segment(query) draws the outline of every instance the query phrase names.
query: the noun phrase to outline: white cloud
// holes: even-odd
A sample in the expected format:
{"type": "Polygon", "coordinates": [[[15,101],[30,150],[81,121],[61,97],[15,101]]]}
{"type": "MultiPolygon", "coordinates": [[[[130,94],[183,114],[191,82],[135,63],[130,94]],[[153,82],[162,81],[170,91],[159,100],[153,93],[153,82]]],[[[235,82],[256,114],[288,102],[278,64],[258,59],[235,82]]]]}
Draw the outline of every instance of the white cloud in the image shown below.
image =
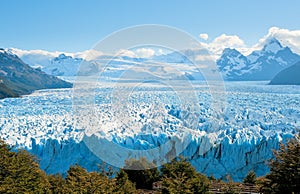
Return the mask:
{"type": "Polygon", "coordinates": [[[293,52],[300,54],[300,30],[293,30],[283,29],[276,27],[271,27],[266,35],[258,41],[258,43],[254,45],[252,50],[257,50],[262,48],[265,43],[267,39],[271,38],[275,38],[279,40],[282,44],[282,45],[287,46],[291,48],[293,52]]]}
{"type": "Polygon", "coordinates": [[[52,52],[43,50],[23,50],[15,48],[11,48],[10,51],[20,57],[31,58],[31,60],[32,60],[36,59],[41,61],[42,59],[45,60],[50,60],[60,55],[60,54],[64,54],[68,56],[70,56],[74,58],[83,58],[87,60],[92,60],[104,54],[100,51],[91,49],[92,50],[88,50],[81,52],[72,53],[57,51],[52,52]]]}
{"type": "Polygon", "coordinates": [[[214,58],[216,57],[212,55],[197,55],[195,58],[195,60],[199,62],[204,61],[204,62],[207,61],[214,61],[218,58],[214,58]]]}
{"type": "Polygon", "coordinates": [[[155,54],[158,55],[162,55],[166,54],[164,50],[162,49],[158,49],[157,53],[155,54]]]}
{"type": "Polygon", "coordinates": [[[207,43],[201,42],[201,45],[208,49],[213,55],[220,56],[225,48],[234,48],[239,51],[244,55],[248,55],[255,50],[259,50],[262,49],[267,39],[271,38],[275,38],[279,40],[283,46],[288,46],[294,52],[298,54],[300,54],[300,30],[292,30],[284,29],[276,27],[271,27],[266,35],[259,39],[258,42],[253,45],[245,45],[244,41],[238,36],[236,35],[229,35],[223,34],[217,37],[212,41],[207,43]]]}
{"type": "Polygon", "coordinates": [[[156,52],[152,49],[148,48],[140,48],[139,50],[138,48],[135,52],[136,55],[141,58],[148,58],[152,57],[155,53],[156,52]]]}
{"type": "Polygon", "coordinates": [[[210,50],[217,54],[221,54],[225,48],[241,48],[245,47],[244,41],[241,39],[236,35],[230,35],[222,34],[222,35],[214,39],[209,45],[210,50]]]}
{"type": "Polygon", "coordinates": [[[133,58],[148,58],[152,57],[155,53],[156,52],[152,49],[148,48],[141,48],[134,50],[130,50],[122,49],[117,52],[117,55],[121,56],[125,56],[133,58]]]}
{"type": "Polygon", "coordinates": [[[51,52],[43,50],[23,50],[15,48],[11,48],[10,50],[15,54],[20,57],[28,55],[38,55],[42,56],[55,57],[64,52],[54,51],[56,52],[51,52]]]}
{"type": "Polygon", "coordinates": [[[240,49],[244,49],[246,46],[243,40],[241,39],[236,35],[230,35],[222,34],[214,39],[212,42],[206,43],[201,42],[201,45],[205,48],[209,50],[214,55],[220,56],[225,48],[234,48],[238,50],[240,49]]]}
{"type": "Polygon", "coordinates": [[[125,56],[134,58],[137,57],[135,53],[132,51],[124,49],[119,50],[116,54],[118,56],[125,56]]]}
{"type": "Polygon", "coordinates": [[[90,49],[92,50],[88,50],[81,52],[75,53],[72,55],[71,56],[79,58],[84,58],[86,60],[92,60],[96,59],[100,56],[103,55],[103,52],[96,50],[90,49]]]}
{"type": "MultiPolygon", "coordinates": [[[[266,34],[266,35],[259,39],[257,43],[253,45],[245,45],[244,41],[240,37],[236,35],[229,35],[223,34],[217,37],[210,42],[204,41],[199,44],[210,51],[213,57],[219,57],[222,53],[225,48],[234,48],[246,55],[250,54],[253,50],[260,50],[268,39],[273,37],[277,39],[281,42],[283,46],[287,46],[291,48],[293,52],[300,54],[300,30],[291,30],[275,27],[271,27],[266,34]]],[[[88,60],[92,60],[104,54],[100,51],[94,50],[89,50],[81,52],[73,53],[60,52],[60,51],[51,52],[42,50],[24,50],[13,48],[12,47],[11,51],[21,57],[23,56],[28,58],[29,57],[35,58],[40,60],[42,59],[46,61],[58,56],[59,54],[64,53],[69,56],[76,57],[85,58],[88,60]]],[[[150,48],[139,48],[135,50],[120,50],[117,54],[122,56],[135,57],[148,58],[154,55],[166,54],[170,52],[162,49],[155,50],[150,48]]],[[[204,40],[208,40],[209,36],[203,33],[198,36],[204,40]]]]}
{"type": "Polygon", "coordinates": [[[202,34],[199,34],[199,36],[201,39],[206,40],[209,38],[208,34],[204,33],[200,33],[202,34]]]}

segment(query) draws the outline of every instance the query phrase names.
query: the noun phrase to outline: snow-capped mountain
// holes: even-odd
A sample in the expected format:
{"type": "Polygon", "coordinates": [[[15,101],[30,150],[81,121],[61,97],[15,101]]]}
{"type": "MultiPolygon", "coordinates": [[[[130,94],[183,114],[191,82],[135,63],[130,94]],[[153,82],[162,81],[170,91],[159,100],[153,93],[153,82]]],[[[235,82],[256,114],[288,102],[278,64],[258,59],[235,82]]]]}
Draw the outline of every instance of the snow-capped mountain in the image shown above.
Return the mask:
{"type": "Polygon", "coordinates": [[[57,78],[57,77],[49,75],[44,72],[40,71],[39,69],[35,69],[31,67],[27,64],[22,61],[18,56],[12,53],[6,51],[0,48],[0,98],[10,97],[14,97],[30,93],[35,90],[51,88],[69,88],[73,85],[57,78]]]}
{"type": "MultiPolygon", "coordinates": [[[[105,76],[114,76],[122,74],[124,70],[123,66],[129,65],[133,66],[139,63],[153,62],[164,64],[181,64],[181,67],[186,67],[186,69],[180,68],[182,75],[189,75],[188,79],[202,79],[202,76],[199,76],[198,70],[192,69],[188,57],[200,55],[201,56],[210,56],[209,53],[204,53],[204,50],[184,50],[180,52],[173,52],[161,55],[156,55],[150,58],[134,58],[127,56],[119,56],[115,58],[109,55],[102,55],[98,50],[94,57],[90,58],[89,60],[82,58],[83,54],[77,54],[57,52],[52,53],[45,51],[24,51],[16,49],[8,49],[13,53],[19,56],[24,61],[33,67],[39,67],[43,71],[49,74],[57,76],[76,76],[80,65],[84,62],[87,68],[86,72],[79,72],[82,74],[98,73],[97,64],[109,62],[109,66],[112,67],[109,71],[105,72],[105,76]]],[[[242,80],[246,81],[253,80],[270,80],[280,71],[300,61],[300,56],[291,51],[290,47],[285,47],[275,38],[271,38],[266,40],[265,44],[261,50],[257,50],[246,56],[234,48],[226,48],[218,60],[216,60],[217,65],[225,80],[242,80]]],[[[87,50],[84,55],[87,56],[91,55],[87,50]]]]}
{"type": "Polygon", "coordinates": [[[254,51],[249,55],[245,56],[238,51],[234,49],[225,49],[220,57],[217,61],[217,65],[218,65],[225,79],[230,80],[271,80],[277,73],[286,68],[294,64],[300,60],[300,56],[292,52],[289,47],[283,47],[279,41],[275,37],[267,40],[262,50],[254,51]]]}
{"type": "MultiPolygon", "coordinates": [[[[85,62],[84,63],[90,67],[86,71],[92,71],[96,72],[95,67],[96,65],[85,60],[84,57],[92,59],[99,57],[102,53],[92,50],[79,53],[73,53],[55,52],[51,52],[40,50],[31,50],[31,51],[12,48],[13,49],[7,49],[5,50],[16,55],[20,57],[23,61],[31,66],[31,67],[40,69],[48,74],[56,76],[73,76],[77,75],[78,69],[81,63],[85,62]]],[[[90,73],[88,72],[80,72],[83,73],[90,73]]]]}
{"type": "Polygon", "coordinates": [[[60,55],[54,58],[49,61],[49,64],[43,64],[42,70],[49,74],[57,76],[72,76],[76,75],[79,67],[83,60],[82,58],[74,58],[70,56],[66,56],[65,54],[60,54],[60,55]]]}
{"type": "Polygon", "coordinates": [[[249,66],[249,59],[243,55],[238,51],[235,49],[225,48],[221,57],[218,61],[218,65],[219,69],[223,74],[223,75],[226,78],[230,77],[233,74],[237,75],[235,76],[240,76],[248,70],[249,66]]]}
{"type": "Polygon", "coordinates": [[[145,59],[139,58],[134,58],[123,55],[115,57],[111,55],[105,55],[99,51],[89,50],[79,53],[50,52],[46,51],[38,50],[34,50],[30,51],[11,48],[13,49],[5,49],[6,51],[14,54],[20,57],[23,61],[31,66],[31,67],[40,69],[48,74],[56,76],[65,76],[88,75],[99,73],[98,68],[99,64],[105,64],[109,62],[110,70],[105,72],[105,75],[115,77],[123,73],[123,65],[133,65],[137,63],[145,61],[145,59]],[[78,72],[79,68],[83,63],[85,67],[78,72]]]}

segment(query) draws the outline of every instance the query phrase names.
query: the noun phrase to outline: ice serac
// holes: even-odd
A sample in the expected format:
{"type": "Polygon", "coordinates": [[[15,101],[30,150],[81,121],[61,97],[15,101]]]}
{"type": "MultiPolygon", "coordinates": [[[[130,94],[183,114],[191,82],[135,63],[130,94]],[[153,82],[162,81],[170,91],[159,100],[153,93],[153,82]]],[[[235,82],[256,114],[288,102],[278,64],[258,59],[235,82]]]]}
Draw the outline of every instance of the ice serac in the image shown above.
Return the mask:
{"type": "Polygon", "coordinates": [[[230,80],[242,80],[246,81],[253,80],[251,81],[266,80],[271,80],[277,73],[286,68],[289,67],[299,61],[300,61],[300,56],[292,52],[289,47],[283,47],[279,41],[275,38],[271,38],[266,40],[265,44],[262,50],[253,51],[250,55],[246,56],[243,55],[237,51],[232,52],[235,49],[225,49],[222,55],[217,61],[220,71],[224,76],[225,79],[230,80]]]}
{"type": "MultiPolygon", "coordinates": [[[[246,176],[249,171],[254,170],[258,176],[265,175],[269,170],[267,163],[268,159],[272,158],[272,149],[278,149],[280,140],[293,137],[289,134],[286,134],[282,136],[275,135],[268,138],[257,138],[252,137],[247,140],[234,140],[229,137],[224,138],[221,142],[213,146],[211,146],[210,140],[206,137],[194,137],[193,139],[183,153],[176,153],[187,157],[195,168],[199,171],[209,176],[212,175],[217,178],[225,178],[226,175],[230,175],[234,180],[240,181],[246,176]],[[208,151],[203,147],[209,147],[208,151]],[[206,150],[204,154],[202,150],[206,150]]],[[[78,142],[75,140],[59,141],[55,139],[47,139],[45,142],[38,144],[33,140],[30,152],[38,157],[40,161],[41,168],[47,172],[52,174],[57,173],[61,173],[65,174],[70,165],[78,164],[86,168],[90,171],[97,170],[98,166],[103,161],[90,151],[83,141],[78,142]]],[[[155,140],[146,138],[140,139],[132,139],[132,137],[126,137],[123,144],[131,142],[135,144],[135,149],[148,149],[140,142],[154,142],[154,146],[160,146],[155,143],[166,141],[165,136],[157,136],[155,140]]],[[[112,154],[115,152],[108,147],[109,150],[107,154],[112,154]]],[[[100,140],[104,142],[108,140],[100,140]]]]}
{"type": "MultiPolygon", "coordinates": [[[[157,101],[167,101],[159,112],[163,116],[162,127],[152,128],[146,125],[148,117],[155,116],[155,112],[149,111],[143,102],[143,98],[134,98],[134,111],[127,115],[134,119],[134,124],[142,127],[136,129],[116,127],[114,120],[110,121],[116,114],[105,105],[111,101],[108,99],[111,89],[108,83],[102,88],[96,90],[95,102],[101,125],[101,136],[97,136],[102,146],[108,145],[108,141],[125,148],[145,150],[156,147],[160,147],[172,137],[176,136],[181,142],[189,142],[186,148],[182,153],[178,146],[171,150],[175,155],[180,154],[186,155],[199,172],[221,178],[229,174],[236,180],[242,180],[249,170],[254,170],[259,176],[266,174],[269,170],[266,163],[272,156],[272,149],[277,149],[280,141],[284,141],[294,135],[300,126],[300,91],[298,86],[279,86],[268,85],[264,82],[250,83],[230,82],[225,84],[227,89],[227,104],[225,112],[215,112],[209,105],[210,94],[209,89],[203,85],[199,85],[199,108],[198,129],[188,129],[188,136],[181,136],[176,130],[178,126],[187,126],[184,117],[184,111],[172,103],[172,92],[151,84],[135,94],[139,95],[146,94],[148,99],[158,95],[157,101]]],[[[38,157],[42,168],[48,173],[66,173],[69,166],[77,163],[90,170],[95,170],[101,161],[88,147],[83,140],[84,135],[80,127],[75,127],[76,120],[72,111],[72,94],[70,89],[49,90],[39,91],[22,98],[8,98],[0,101],[0,137],[5,141],[20,148],[25,148],[38,157]]],[[[112,147],[106,146],[107,154],[113,155],[118,152],[112,147]]]]}
{"type": "Polygon", "coordinates": [[[30,149],[27,149],[41,160],[39,160],[40,167],[48,173],[53,174],[60,173],[65,174],[71,165],[77,164],[86,168],[90,171],[95,171],[99,170],[98,165],[101,164],[101,160],[91,152],[83,142],[79,142],[73,139],[66,140],[62,141],[55,139],[46,139],[38,144],[36,143],[35,139],[32,139],[32,144],[30,149]]]}

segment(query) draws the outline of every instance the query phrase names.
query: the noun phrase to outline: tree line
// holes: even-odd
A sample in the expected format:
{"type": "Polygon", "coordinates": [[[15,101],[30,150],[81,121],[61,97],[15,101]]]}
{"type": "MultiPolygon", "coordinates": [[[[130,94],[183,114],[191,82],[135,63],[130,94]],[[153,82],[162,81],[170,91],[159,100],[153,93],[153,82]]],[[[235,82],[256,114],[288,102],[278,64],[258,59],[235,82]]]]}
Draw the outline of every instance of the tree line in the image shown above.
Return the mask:
{"type": "Polygon", "coordinates": [[[103,164],[99,166],[99,171],[95,172],[89,172],[78,165],[71,166],[64,177],[60,174],[48,175],[40,168],[36,158],[24,150],[11,151],[13,148],[0,139],[0,193],[56,193],[60,194],[69,193],[76,193],[80,194],[91,193],[118,193],[122,194],[139,193],[146,190],[153,190],[153,184],[156,188],[155,193],[183,194],[194,193],[209,193],[213,191],[217,191],[221,193],[239,193],[243,189],[243,185],[252,185],[258,191],[262,193],[300,193],[300,147],[299,134],[285,144],[281,144],[279,150],[274,151],[274,158],[269,161],[270,173],[262,177],[257,177],[253,171],[250,171],[243,181],[243,184],[234,182],[227,176],[227,181],[217,180],[213,177],[208,177],[196,171],[194,167],[184,157],[179,157],[164,165],[159,168],[156,167],[154,163],[148,161],[144,158],[127,160],[123,169],[116,171],[111,168],[103,164]],[[127,170],[129,169],[146,169],[144,170],[127,170]]]}

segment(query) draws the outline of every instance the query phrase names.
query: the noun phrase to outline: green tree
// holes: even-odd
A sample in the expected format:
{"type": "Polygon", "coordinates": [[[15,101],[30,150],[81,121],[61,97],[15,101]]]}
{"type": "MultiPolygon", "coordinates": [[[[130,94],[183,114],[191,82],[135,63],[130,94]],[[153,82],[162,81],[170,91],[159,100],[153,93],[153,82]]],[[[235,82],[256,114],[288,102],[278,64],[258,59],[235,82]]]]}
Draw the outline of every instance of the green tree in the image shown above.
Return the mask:
{"type": "Polygon", "coordinates": [[[115,186],[114,180],[108,178],[108,177],[104,176],[100,173],[96,172],[92,172],[88,173],[85,169],[77,165],[73,166],[71,166],[67,173],[66,181],[67,185],[67,188],[73,192],[71,193],[113,193],[115,186]]]}
{"type": "Polygon", "coordinates": [[[256,185],[258,189],[261,193],[267,193],[265,194],[272,193],[271,182],[271,181],[264,176],[260,177],[259,176],[256,180],[256,185]]]}
{"type": "Polygon", "coordinates": [[[20,150],[17,152],[12,152],[11,149],[4,141],[0,140],[0,193],[44,193],[49,192],[50,185],[47,178],[46,174],[40,169],[38,164],[35,158],[26,151],[24,150],[20,150]]]}
{"type": "Polygon", "coordinates": [[[285,145],[281,143],[279,150],[274,151],[275,158],[270,161],[270,173],[266,177],[263,187],[268,189],[270,193],[300,193],[300,145],[299,134],[293,138],[288,141],[285,145]]]}
{"type": "Polygon", "coordinates": [[[89,175],[87,171],[78,165],[75,165],[70,167],[67,173],[66,181],[68,188],[69,188],[75,193],[87,193],[90,186],[89,177],[89,175]]]}
{"type": "Polygon", "coordinates": [[[130,181],[126,172],[125,172],[122,168],[116,176],[116,186],[114,192],[117,193],[124,194],[128,194],[135,193],[136,191],[135,184],[130,181]]]}
{"type": "Polygon", "coordinates": [[[254,171],[250,171],[244,179],[243,178],[243,183],[250,184],[255,184],[256,180],[256,175],[254,171]]]}
{"type": "Polygon", "coordinates": [[[238,189],[237,189],[236,185],[230,175],[229,174],[225,176],[225,181],[227,182],[222,182],[222,186],[220,190],[222,193],[227,194],[236,194],[238,193],[238,189]]]}
{"type": "Polygon", "coordinates": [[[157,168],[154,163],[148,162],[146,158],[141,158],[138,160],[133,159],[127,160],[125,162],[125,167],[124,165],[125,170],[124,170],[127,174],[130,181],[136,184],[136,188],[139,189],[152,189],[152,185],[154,181],[155,182],[159,180],[159,172],[157,168]],[[139,169],[145,169],[143,170],[137,170],[139,169]]]}
{"type": "Polygon", "coordinates": [[[162,174],[163,192],[164,193],[208,193],[209,188],[210,184],[209,180],[203,175],[197,172],[196,172],[195,168],[186,160],[181,157],[179,159],[175,159],[170,163],[163,165],[161,169],[162,174]]]}
{"type": "Polygon", "coordinates": [[[88,174],[91,176],[89,176],[91,184],[90,189],[89,187],[88,193],[100,194],[105,193],[115,193],[113,192],[114,190],[116,185],[115,184],[115,180],[103,175],[97,172],[92,172],[88,174]]]}
{"type": "Polygon", "coordinates": [[[50,184],[50,189],[51,193],[56,194],[66,194],[71,192],[72,191],[68,189],[66,183],[65,179],[59,174],[54,174],[56,175],[48,175],[48,180],[50,184]]]}

